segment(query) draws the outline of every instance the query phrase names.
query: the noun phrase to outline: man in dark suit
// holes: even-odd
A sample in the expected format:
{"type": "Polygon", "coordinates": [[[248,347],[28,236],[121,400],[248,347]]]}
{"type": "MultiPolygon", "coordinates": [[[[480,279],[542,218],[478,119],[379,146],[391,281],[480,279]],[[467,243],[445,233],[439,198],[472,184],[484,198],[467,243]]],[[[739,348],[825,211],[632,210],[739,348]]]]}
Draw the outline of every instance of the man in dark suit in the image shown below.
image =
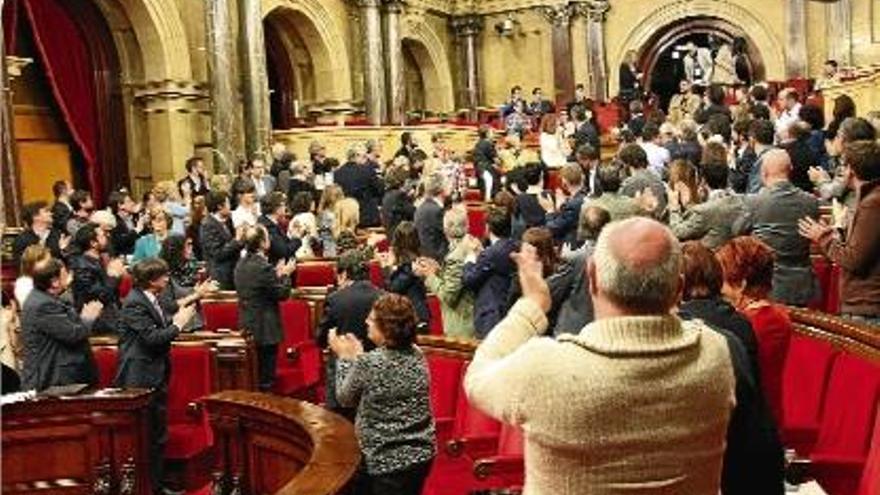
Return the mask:
{"type": "Polygon", "coordinates": [[[171,344],[184,326],[195,315],[195,305],[188,305],[177,309],[172,318],[166,314],[160,302],[160,297],[169,282],[168,265],[158,258],[149,258],[135,264],[132,268],[134,287],[125,300],[120,314],[118,368],[114,383],[116,387],[153,389],[150,407],[150,471],[153,490],[157,493],[163,493],[164,447],[167,440],[167,413],[168,385],[171,373],[171,344]]]}
{"type": "Polygon", "coordinates": [[[187,187],[192,198],[199,196],[205,196],[211,189],[205,173],[204,161],[198,157],[190,157],[185,164],[185,168],[187,172],[187,176],[182,179],[178,182],[178,186],[181,196],[186,197],[185,190],[187,187]]]}
{"type": "Polygon", "coordinates": [[[473,156],[474,164],[478,174],[477,176],[480,187],[484,195],[484,199],[488,202],[501,189],[500,179],[501,175],[500,171],[499,160],[492,136],[492,132],[490,127],[482,124],[478,131],[478,141],[473,150],[473,156]]]}
{"type": "Polygon", "coordinates": [[[53,217],[47,203],[43,201],[36,201],[22,206],[21,219],[27,229],[17,236],[13,244],[13,260],[17,266],[26,247],[37,244],[42,244],[50,250],[53,256],[60,259],[64,248],[70,237],[65,235],[63,241],[61,232],[52,228],[53,217]]]}
{"type": "Polygon", "coordinates": [[[547,213],[545,225],[552,233],[556,241],[560,243],[568,243],[572,245],[576,243],[578,222],[581,207],[586,197],[583,188],[584,177],[580,166],[576,164],[567,164],[560,172],[562,185],[567,194],[567,198],[561,203],[558,211],[554,211],[552,201],[542,198],[538,198],[547,213]]]}
{"type": "Polygon", "coordinates": [[[103,304],[101,315],[95,323],[95,331],[99,333],[115,333],[119,306],[118,284],[125,271],[123,260],[119,258],[110,259],[105,268],[104,260],[109,244],[106,232],[98,224],[88,223],[79,229],[74,237],[74,244],[79,254],[69,256],[68,265],[73,274],[72,292],[74,305],[77,310],[81,310],[86,303],[97,300],[103,304]]]}
{"type": "Polygon", "coordinates": [[[96,300],[86,304],[78,315],[71,305],[58,297],[67,289],[69,276],[64,266],[57,258],[38,262],[33,273],[34,288],[23,307],[21,320],[24,355],[22,378],[24,390],[43,390],[52,386],[80,383],[92,385],[97,384],[97,370],[89,341],[93,324],[101,312],[102,304],[96,300]]]}
{"type": "Polygon", "coordinates": [[[267,253],[268,262],[273,265],[280,261],[294,258],[296,252],[302,245],[301,239],[288,237],[287,233],[280,227],[280,223],[287,215],[287,207],[285,195],[276,191],[261,199],[261,208],[262,214],[257,222],[266,228],[270,243],[270,247],[267,253]]]}
{"type": "Polygon", "coordinates": [[[385,178],[387,188],[382,203],[382,210],[383,224],[387,237],[391,239],[397,226],[404,221],[412,221],[416,210],[406,184],[409,178],[409,173],[406,167],[395,166],[390,168],[386,171],[385,178]]]}
{"type": "Polygon", "coordinates": [[[360,218],[359,227],[376,227],[381,225],[379,206],[384,193],[384,187],[380,179],[376,168],[368,162],[366,150],[361,144],[352,147],[348,153],[348,162],[334,172],[334,182],[341,187],[346,196],[357,200],[360,210],[360,218]]]}
{"type": "Polygon", "coordinates": [[[234,289],[233,271],[242,251],[241,236],[241,231],[234,231],[231,222],[231,208],[228,196],[224,191],[213,191],[206,196],[206,207],[209,213],[203,220],[200,227],[199,238],[201,245],[203,258],[206,262],[209,276],[219,283],[221,290],[230,290],[234,289]]]}
{"type": "Polygon", "coordinates": [[[511,230],[511,216],[505,208],[490,206],[487,216],[487,228],[491,245],[480,253],[475,260],[468,260],[463,267],[462,285],[476,294],[474,324],[477,339],[483,339],[496,324],[502,320],[507,308],[507,298],[513,276],[516,272],[516,267],[510,256],[518,247],[518,242],[510,238],[511,230]]]}
{"type": "Polygon", "coordinates": [[[425,197],[416,210],[414,216],[414,222],[417,228],[421,249],[421,254],[442,263],[448,251],[449,245],[443,229],[445,182],[442,174],[436,173],[429,176],[425,184],[425,197]]]}
{"type": "Polygon", "coordinates": [[[283,339],[283,330],[280,313],[279,302],[289,298],[291,286],[290,276],[295,266],[295,261],[280,262],[273,268],[266,257],[270,249],[269,236],[264,226],[246,227],[244,235],[244,244],[247,254],[238,263],[235,270],[235,283],[239,301],[239,327],[253,335],[257,347],[258,355],[259,387],[261,391],[270,391],[274,383],[278,345],[283,339]]]}
{"type": "Polygon", "coordinates": [[[51,208],[53,221],[52,225],[54,229],[60,232],[66,232],[67,223],[73,212],[70,202],[70,196],[73,192],[73,188],[69,182],[61,180],[54,183],[52,188],[55,201],[51,208]]]}
{"type": "Polygon", "coordinates": [[[134,250],[134,245],[144,229],[144,225],[147,215],[142,216],[143,220],[137,219],[137,204],[133,201],[129,192],[125,190],[111,192],[108,201],[108,207],[115,217],[117,223],[110,233],[113,253],[120,256],[133,254],[134,250]]]}
{"type": "MultiPolygon", "coordinates": [[[[342,255],[337,262],[337,279],[338,289],[327,297],[325,307],[319,327],[318,345],[327,348],[329,331],[335,328],[338,334],[351,333],[361,341],[367,351],[375,347],[367,337],[367,325],[366,320],[372,308],[373,303],[379,298],[382,292],[371,284],[365,254],[356,248],[342,255]]],[[[336,365],[335,358],[331,357],[327,363],[327,407],[339,411],[335,393],[335,377],[336,365]]]]}

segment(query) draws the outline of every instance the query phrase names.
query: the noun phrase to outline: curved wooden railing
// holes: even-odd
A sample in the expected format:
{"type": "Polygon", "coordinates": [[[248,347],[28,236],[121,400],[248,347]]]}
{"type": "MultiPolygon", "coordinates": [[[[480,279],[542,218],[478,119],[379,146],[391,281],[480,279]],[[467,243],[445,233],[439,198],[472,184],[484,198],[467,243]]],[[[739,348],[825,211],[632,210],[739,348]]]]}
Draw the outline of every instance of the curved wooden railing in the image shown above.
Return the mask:
{"type": "Polygon", "coordinates": [[[238,391],[226,391],[206,397],[204,401],[214,433],[217,456],[214,474],[214,494],[252,493],[282,495],[326,495],[335,494],[345,487],[356,471],[361,458],[353,426],[349,421],[318,406],[305,402],[256,392],[238,391]]]}
{"type": "Polygon", "coordinates": [[[790,307],[789,312],[791,319],[794,324],[794,330],[798,333],[830,342],[834,346],[880,363],[880,327],[870,325],[807,309],[790,307]]]}

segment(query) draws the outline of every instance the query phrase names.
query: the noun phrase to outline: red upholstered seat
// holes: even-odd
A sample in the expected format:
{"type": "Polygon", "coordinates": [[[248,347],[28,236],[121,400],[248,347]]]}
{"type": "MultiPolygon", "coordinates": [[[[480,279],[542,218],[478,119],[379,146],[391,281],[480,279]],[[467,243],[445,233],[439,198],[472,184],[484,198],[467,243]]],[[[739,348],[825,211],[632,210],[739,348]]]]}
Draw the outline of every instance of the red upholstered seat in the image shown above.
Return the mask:
{"type": "Polygon", "coordinates": [[[870,451],[863,471],[858,493],[858,495],[875,495],[880,494],[880,408],[878,408],[874,425],[870,451]]]}
{"type": "Polygon", "coordinates": [[[234,330],[238,329],[238,310],[237,301],[204,301],[202,304],[202,310],[204,318],[205,331],[216,331],[222,329],[234,330]]]}
{"type": "Polygon", "coordinates": [[[561,188],[561,180],[560,171],[557,169],[547,169],[546,183],[543,187],[547,190],[555,191],[561,188]]]}
{"type": "Polygon", "coordinates": [[[832,314],[839,314],[840,310],[840,267],[823,256],[813,256],[812,259],[813,268],[822,293],[809,303],[809,308],[832,314]]]}
{"type": "Polygon", "coordinates": [[[427,359],[430,378],[430,398],[432,411],[435,419],[438,444],[443,444],[450,439],[455,421],[460,385],[462,378],[463,360],[439,355],[429,355],[427,359]]]}
{"type": "Polygon", "coordinates": [[[484,237],[486,230],[486,209],[481,206],[467,206],[468,227],[468,231],[471,235],[480,239],[484,237]]]}
{"type": "Polygon", "coordinates": [[[440,301],[436,295],[430,294],[427,299],[427,303],[430,313],[431,319],[429,325],[429,335],[443,335],[443,328],[444,330],[440,301]]]}
{"type": "Polygon", "coordinates": [[[281,317],[284,331],[284,339],[279,347],[276,373],[275,392],[281,395],[290,395],[305,391],[314,387],[319,383],[321,376],[321,353],[314,341],[311,330],[311,314],[309,306],[305,301],[297,300],[287,300],[280,304],[281,317]]]}
{"type": "Polygon", "coordinates": [[[117,367],[118,353],[116,348],[112,347],[97,347],[93,349],[93,353],[96,363],[98,371],[98,383],[101,388],[111,387],[115,378],[117,367]]]}
{"type": "Polygon", "coordinates": [[[451,438],[447,444],[447,452],[453,456],[464,454],[472,460],[490,455],[496,451],[499,433],[501,428],[501,423],[471,405],[463,388],[463,381],[467,366],[463,366],[461,376],[460,386],[457,399],[456,415],[451,438]]]}
{"type": "Polygon", "coordinates": [[[822,415],[822,407],[828,381],[833,363],[838,353],[827,342],[795,334],[791,339],[783,373],[782,392],[783,411],[782,434],[785,445],[796,450],[801,455],[807,455],[811,451],[817,435],[822,415]]]}
{"type": "Polygon", "coordinates": [[[614,128],[619,126],[620,122],[620,108],[616,102],[595,105],[594,108],[596,119],[599,129],[600,134],[605,134],[609,132],[614,128]]]}
{"type": "Polygon", "coordinates": [[[200,399],[212,393],[216,387],[215,357],[211,348],[203,345],[174,345],[171,351],[171,376],[168,391],[168,441],[165,451],[166,458],[177,459],[188,459],[198,455],[213,444],[213,435],[207,419],[207,414],[201,406],[200,399]]]}
{"type": "Polygon", "coordinates": [[[828,387],[821,425],[815,447],[810,457],[813,462],[812,473],[827,492],[836,495],[852,495],[856,493],[863,468],[869,452],[877,410],[878,395],[880,395],[880,366],[852,354],[843,353],[835,361],[828,387]]]}
{"type": "Polygon", "coordinates": [[[464,201],[469,202],[479,202],[483,200],[483,192],[478,189],[466,189],[464,196],[464,201]]]}
{"type": "Polygon", "coordinates": [[[503,424],[499,434],[497,451],[494,455],[479,459],[475,461],[473,471],[475,477],[493,488],[503,488],[521,486],[524,482],[524,438],[522,430],[515,425],[503,424]]]}
{"type": "Polygon", "coordinates": [[[335,285],[336,281],[336,271],[334,262],[311,262],[299,264],[296,269],[295,276],[295,287],[323,287],[335,285]]]}

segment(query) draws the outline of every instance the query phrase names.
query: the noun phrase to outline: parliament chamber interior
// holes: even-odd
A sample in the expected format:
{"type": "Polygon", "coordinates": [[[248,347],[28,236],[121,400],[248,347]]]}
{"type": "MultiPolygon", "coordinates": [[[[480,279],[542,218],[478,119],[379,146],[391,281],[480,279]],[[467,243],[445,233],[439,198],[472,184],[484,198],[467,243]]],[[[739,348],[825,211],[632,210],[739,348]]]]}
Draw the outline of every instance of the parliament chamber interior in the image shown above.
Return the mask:
{"type": "Polygon", "coordinates": [[[5,0],[0,55],[0,162],[2,429],[2,494],[356,495],[779,494],[880,495],[880,0],[207,0],[5,0]]]}

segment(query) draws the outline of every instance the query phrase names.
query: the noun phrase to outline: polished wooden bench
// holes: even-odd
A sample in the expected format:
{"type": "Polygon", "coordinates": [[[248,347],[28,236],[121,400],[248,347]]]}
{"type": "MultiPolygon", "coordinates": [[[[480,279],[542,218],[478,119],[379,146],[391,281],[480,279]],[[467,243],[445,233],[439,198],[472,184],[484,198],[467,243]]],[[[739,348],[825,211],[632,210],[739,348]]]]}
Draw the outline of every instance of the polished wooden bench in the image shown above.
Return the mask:
{"type": "Polygon", "coordinates": [[[335,494],[345,487],[356,472],[361,457],[353,425],[347,420],[316,405],[293,399],[246,391],[227,391],[212,395],[204,399],[214,433],[218,453],[213,476],[213,494],[246,493],[284,495],[323,495],[335,494]]]}

